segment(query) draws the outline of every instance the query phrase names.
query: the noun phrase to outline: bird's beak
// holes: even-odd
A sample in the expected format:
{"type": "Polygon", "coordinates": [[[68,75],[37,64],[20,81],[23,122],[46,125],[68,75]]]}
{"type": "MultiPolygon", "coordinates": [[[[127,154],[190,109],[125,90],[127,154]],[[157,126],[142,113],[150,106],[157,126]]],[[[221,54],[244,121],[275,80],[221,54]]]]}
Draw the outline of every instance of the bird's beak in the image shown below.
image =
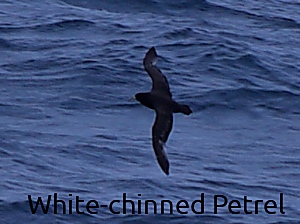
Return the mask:
{"type": "Polygon", "coordinates": [[[129,102],[136,101],[136,100],[135,96],[131,96],[133,97],[129,98],[128,102],[129,100],[129,102]]]}

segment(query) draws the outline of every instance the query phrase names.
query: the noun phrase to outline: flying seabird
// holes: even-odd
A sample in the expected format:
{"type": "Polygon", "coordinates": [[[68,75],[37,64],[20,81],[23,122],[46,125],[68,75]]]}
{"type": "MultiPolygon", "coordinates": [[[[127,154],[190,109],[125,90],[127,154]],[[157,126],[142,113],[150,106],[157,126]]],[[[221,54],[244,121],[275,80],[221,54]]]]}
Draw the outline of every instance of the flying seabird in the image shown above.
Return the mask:
{"type": "Polygon", "coordinates": [[[144,68],[152,79],[152,87],[151,92],[136,93],[135,99],[145,106],[156,111],[156,116],[155,121],[152,128],[152,143],[155,154],[158,162],[162,170],[169,176],[169,163],[166,152],[164,146],[172,129],[173,121],[173,113],[182,113],[188,115],[192,113],[192,111],[189,106],[180,104],[173,100],[172,97],[167,79],[162,73],[155,65],[156,60],[158,56],[154,47],[153,47],[148,50],[143,60],[143,64],[144,68]]]}

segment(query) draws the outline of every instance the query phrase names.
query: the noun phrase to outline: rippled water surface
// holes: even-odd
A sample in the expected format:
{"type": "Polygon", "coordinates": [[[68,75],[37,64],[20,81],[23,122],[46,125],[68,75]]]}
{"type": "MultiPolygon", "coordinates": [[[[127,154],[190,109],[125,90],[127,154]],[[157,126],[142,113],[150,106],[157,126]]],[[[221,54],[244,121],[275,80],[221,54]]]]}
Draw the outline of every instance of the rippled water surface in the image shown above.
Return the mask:
{"type": "MultiPolygon", "coordinates": [[[[50,0],[41,1],[23,0],[17,1],[5,0],[0,2],[0,172],[0,223],[263,223],[299,223],[300,217],[300,138],[300,2],[291,0],[265,1],[199,0],[173,1],[151,0],[108,1],[50,0]],[[160,57],[156,64],[168,78],[173,96],[177,101],[190,105],[193,111],[190,117],[176,113],[173,130],[166,146],[171,167],[169,176],[165,176],[157,164],[151,144],[151,129],[155,113],[130,99],[137,92],[149,91],[152,82],[141,65],[145,52],[154,45],[160,57]],[[148,215],[114,215],[106,208],[100,207],[97,214],[76,214],[75,195],[86,201],[93,199],[107,205],[113,200],[122,200],[122,193],[134,201],[151,199],[159,202],[165,199],[175,203],[182,199],[190,203],[205,193],[205,214],[194,214],[187,208],[188,214],[157,215],[150,211],[148,215]],[[40,196],[45,200],[55,193],[64,201],[73,200],[72,216],[63,214],[61,205],[58,214],[54,215],[54,205],[50,204],[48,214],[44,215],[40,209],[35,215],[31,215],[28,194],[35,203],[40,196]],[[253,200],[275,200],[279,208],[279,193],[283,193],[284,215],[279,209],[271,208],[276,214],[267,214],[261,204],[257,214],[244,214],[243,196],[253,200]],[[224,195],[230,200],[237,199],[243,204],[239,214],[232,214],[225,208],[220,208],[214,215],[213,204],[213,195],[224,195]]],[[[122,206],[114,203],[114,209],[121,211],[122,206]]],[[[254,202],[247,208],[254,212],[254,202]]],[[[79,209],[86,209],[83,202],[79,209]]]]}

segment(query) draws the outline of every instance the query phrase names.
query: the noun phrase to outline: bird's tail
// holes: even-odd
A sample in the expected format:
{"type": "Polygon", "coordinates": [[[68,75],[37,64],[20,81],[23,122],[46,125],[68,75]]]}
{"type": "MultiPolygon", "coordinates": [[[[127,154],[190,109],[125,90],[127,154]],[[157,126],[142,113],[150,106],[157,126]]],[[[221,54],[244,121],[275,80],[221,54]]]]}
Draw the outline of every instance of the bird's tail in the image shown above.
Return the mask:
{"type": "Polygon", "coordinates": [[[175,108],[173,112],[176,113],[182,113],[186,115],[190,115],[192,112],[192,111],[188,105],[186,105],[178,104],[175,108]]]}
{"type": "Polygon", "coordinates": [[[181,112],[185,114],[185,115],[189,115],[193,112],[192,111],[188,105],[182,105],[181,104],[182,108],[181,112]]]}
{"type": "Polygon", "coordinates": [[[143,63],[144,67],[152,66],[154,63],[155,65],[155,63],[157,59],[157,55],[156,51],[154,47],[151,47],[147,53],[146,54],[144,58],[143,63]]]}

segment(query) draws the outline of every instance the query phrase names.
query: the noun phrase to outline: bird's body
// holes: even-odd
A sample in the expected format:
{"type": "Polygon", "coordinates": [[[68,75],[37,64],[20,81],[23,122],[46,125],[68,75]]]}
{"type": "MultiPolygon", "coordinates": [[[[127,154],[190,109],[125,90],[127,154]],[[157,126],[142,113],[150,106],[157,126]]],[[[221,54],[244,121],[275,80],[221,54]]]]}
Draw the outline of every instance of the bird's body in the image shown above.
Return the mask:
{"type": "Polygon", "coordinates": [[[163,171],[168,175],[169,173],[169,164],[167,156],[165,151],[164,146],[172,129],[173,123],[173,113],[183,113],[187,115],[191,114],[192,112],[189,106],[180,104],[173,100],[172,97],[167,79],[161,72],[154,64],[157,58],[157,55],[154,47],[151,47],[147,53],[143,61],[144,68],[148,73],[152,80],[152,88],[151,92],[139,93],[134,96],[140,103],[149,108],[155,110],[156,116],[154,124],[152,128],[152,143],[155,153],[158,162],[163,171]]]}
{"type": "Polygon", "coordinates": [[[169,97],[161,96],[161,95],[154,92],[147,92],[143,93],[138,93],[136,97],[136,98],[140,103],[149,108],[155,110],[155,108],[159,108],[156,106],[160,106],[163,105],[167,107],[171,107],[173,113],[183,113],[187,115],[189,115],[191,112],[190,108],[186,105],[183,105],[178,103],[171,98],[169,97]]]}

